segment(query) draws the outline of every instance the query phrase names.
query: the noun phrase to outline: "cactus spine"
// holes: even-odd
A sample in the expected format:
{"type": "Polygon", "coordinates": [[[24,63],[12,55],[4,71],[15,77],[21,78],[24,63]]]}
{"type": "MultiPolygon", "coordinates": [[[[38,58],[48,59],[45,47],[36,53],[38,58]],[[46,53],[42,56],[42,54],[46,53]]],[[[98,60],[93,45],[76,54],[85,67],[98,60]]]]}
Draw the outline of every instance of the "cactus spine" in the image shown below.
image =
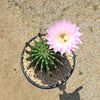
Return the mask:
{"type": "Polygon", "coordinates": [[[49,45],[45,43],[47,42],[47,40],[43,40],[41,37],[39,41],[34,40],[34,48],[33,46],[28,44],[28,46],[32,49],[30,51],[26,51],[26,52],[29,56],[29,57],[25,59],[28,61],[30,61],[30,63],[28,67],[28,68],[33,67],[35,71],[40,71],[47,72],[58,69],[59,65],[58,67],[59,63],[61,65],[63,65],[61,61],[59,61],[63,58],[60,53],[57,52],[56,54],[53,50],[54,49],[49,49],[49,45]]]}

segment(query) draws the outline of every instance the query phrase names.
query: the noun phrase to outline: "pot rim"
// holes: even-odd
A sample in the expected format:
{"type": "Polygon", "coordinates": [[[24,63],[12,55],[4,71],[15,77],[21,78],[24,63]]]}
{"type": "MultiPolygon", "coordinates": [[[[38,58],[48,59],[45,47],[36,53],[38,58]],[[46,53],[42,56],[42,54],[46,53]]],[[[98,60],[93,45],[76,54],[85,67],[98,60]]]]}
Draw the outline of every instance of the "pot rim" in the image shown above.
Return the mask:
{"type": "MultiPolygon", "coordinates": [[[[57,83],[56,85],[48,86],[42,86],[36,83],[30,79],[24,69],[23,62],[23,57],[24,51],[27,46],[28,45],[25,45],[22,51],[21,56],[21,68],[23,73],[28,81],[32,84],[39,88],[44,89],[52,89],[57,87],[61,85],[67,81],[69,79],[73,72],[75,67],[75,61],[76,63],[75,58],[76,56],[72,50],[73,58],[73,63],[72,68],[70,72],[70,75],[69,73],[63,81],[60,82],[62,83],[57,83]]],[[[40,33],[39,35],[37,35],[30,39],[27,43],[29,43],[33,40],[40,36],[40,33]]],[[[41,35],[42,36],[44,36],[48,33],[44,33],[42,34],[41,35]]]]}

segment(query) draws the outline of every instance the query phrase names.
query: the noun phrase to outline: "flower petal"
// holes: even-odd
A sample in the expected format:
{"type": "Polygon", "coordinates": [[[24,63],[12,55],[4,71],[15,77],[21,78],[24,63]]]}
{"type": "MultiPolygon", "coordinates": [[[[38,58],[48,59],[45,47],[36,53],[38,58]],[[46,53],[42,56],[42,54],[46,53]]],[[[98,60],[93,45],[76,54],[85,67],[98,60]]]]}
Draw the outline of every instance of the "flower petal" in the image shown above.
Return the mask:
{"type": "Polygon", "coordinates": [[[79,27],[76,26],[76,24],[71,24],[73,23],[69,21],[65,22],[67,21],[64,19],[62,20],[60,20],[56,21],[54,25],[51,25],[49,29],[47,30],[46,30],[48,34],[47,35],[46,40],[47,38],[47,44],[48,44],[51,46],[49,47],[50,49],[54,48],[54,51],[57,52],[57,51],[61,52],[61,54],[65,53],[66,52],[74,51],[74,48],[77,48],[78,50],[78,46],[75,44],[80,44],[78,43],[82,44],[82,41],[80,40],[83,33],[80,33],[79,31],[79,27]]]}

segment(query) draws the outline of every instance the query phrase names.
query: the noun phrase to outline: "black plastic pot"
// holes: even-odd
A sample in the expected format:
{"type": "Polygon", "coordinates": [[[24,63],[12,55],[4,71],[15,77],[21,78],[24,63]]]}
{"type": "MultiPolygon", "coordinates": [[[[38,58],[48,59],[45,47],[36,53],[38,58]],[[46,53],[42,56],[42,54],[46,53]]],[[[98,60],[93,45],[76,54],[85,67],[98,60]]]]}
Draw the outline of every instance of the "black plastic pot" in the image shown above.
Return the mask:
{"type": "MultiPolygon", "coordinates": [[[[52,89],[57,87],[63,84],[64,83],[69,79],[73,72],[75,67],[75,58],[76,56],[72,50],[73,58],[73,63],[72,68],[69,75],[67,76],[66,77],[59,85],[59,83],[55,85],[49,86],[42,86],[36,83],[30,79],[27,75],[27,74],[24,69],[23,62],[23,57],[24,51],[27,46],[28,45],[25,45],[22,51],[21,58],[21,68],[25,76],[29,82],[39,88],[44,89],[52,89]]],[[[48,33],[43,33],[45,34],[39,34],[35,36],[26,43],[30,43],[30,42],[38,37],[43,36],[44,36],[48,33]]]]}

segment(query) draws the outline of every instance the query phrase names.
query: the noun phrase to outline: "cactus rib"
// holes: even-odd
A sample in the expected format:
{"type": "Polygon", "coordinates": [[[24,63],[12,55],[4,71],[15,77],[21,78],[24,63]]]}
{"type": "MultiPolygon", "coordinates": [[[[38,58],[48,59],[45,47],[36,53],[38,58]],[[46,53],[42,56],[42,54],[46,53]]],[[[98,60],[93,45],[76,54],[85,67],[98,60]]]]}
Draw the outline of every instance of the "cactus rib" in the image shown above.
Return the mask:
{"type": "Polygon", "coordinates": [[[30,51],[27,51],[26,49],[26,53],[30,56],[25,59],[29,61],[30,61],[30,65],[28,67],[29,69],[32,65],[33,66],[35,71],[38,70],[39,71],[48,72],[52,70],[53,69],[58,69],[57,62],[59,65],[59,62],[62,66],[62,62],[60,61],[62,57],[61,54],[56,53],[52,50],[54,49],[49,49],[49,45],[45,43],[47,42],[47,40],[43,40],[41,37],[39,41],[36,41],[35,39],[34,43],[34,47],[31,45],[29,45],[30,49],[30,51]]]}

